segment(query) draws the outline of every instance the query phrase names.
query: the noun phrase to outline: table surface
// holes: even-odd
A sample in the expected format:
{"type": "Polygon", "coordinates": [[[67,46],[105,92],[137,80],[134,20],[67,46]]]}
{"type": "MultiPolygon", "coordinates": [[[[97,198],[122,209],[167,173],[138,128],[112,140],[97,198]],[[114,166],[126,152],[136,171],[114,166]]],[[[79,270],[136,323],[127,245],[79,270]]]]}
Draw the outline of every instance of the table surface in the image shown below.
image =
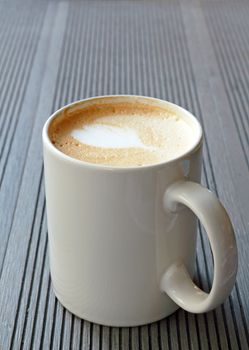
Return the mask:
{"type": "MultiPolygon", "coordinates": [[[[249,262],[248,258],[249,244],[248,138],[249,82],[249,2],[240,0],[112,1],[12,1],[0,0],[0,186],[0,349],[214,349],[249,349],[249,262]],[[111,328],[99,326],[79,319],[65,310],[54,296],[49,275],[41,138],[41,131],[44,122],[52,112],[71,101],[91,96],[118,93],[138,94],[159,97],[179,104],[193,112],[201,122],[205,133],[203,175],[202,182],[219,196],[230,214],[236,231],[239,254],[239,270],[236,284],[231,295],[222,306],[207,314],[194,315],[180,310],[168,318],[154,324],[132,328],[111,328]]],[[[212,281],[212,258],[205,235],[200,233],[197,246],[196,277],[200,287],[209,288],[212,281]]]]}

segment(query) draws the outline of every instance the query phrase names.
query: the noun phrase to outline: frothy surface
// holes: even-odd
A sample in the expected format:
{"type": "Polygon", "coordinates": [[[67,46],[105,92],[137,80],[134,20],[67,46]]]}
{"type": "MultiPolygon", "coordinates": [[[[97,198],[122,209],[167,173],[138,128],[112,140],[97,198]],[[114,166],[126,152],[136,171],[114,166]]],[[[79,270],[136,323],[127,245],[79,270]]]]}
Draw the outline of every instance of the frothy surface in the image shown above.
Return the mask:
{"type": "Polygon", "coordinates": [[[152,107],[148,105],[130,104],[104,104],[91,106],[86,108],[69,113],[65,112],[62,116],[58,117],[51,123],[49,131],[49,136],[55,147],[67,155],[80,160],[93,163],[116,166],[135,166],[153,164],[169,160],[177,157],[189,150],[193,143],[193,133],[192,129],[188,123],[180,117],[171,111],[157,107],[152,107]]]}

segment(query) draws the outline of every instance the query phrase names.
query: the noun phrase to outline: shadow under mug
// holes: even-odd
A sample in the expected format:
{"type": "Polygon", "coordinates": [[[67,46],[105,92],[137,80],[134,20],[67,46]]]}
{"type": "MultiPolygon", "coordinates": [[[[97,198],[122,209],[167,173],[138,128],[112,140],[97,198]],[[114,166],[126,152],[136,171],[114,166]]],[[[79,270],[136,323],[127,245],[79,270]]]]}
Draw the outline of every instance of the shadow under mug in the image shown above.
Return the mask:
{"type": "Polygon", "coordinates": [[[201,166],[202,130],[200,124],[194,116],[183,108],[168,102],[148,97],[123,95],[97,97],[75,102],[58,110],[46,122],[43,131],[45,178],[51,278],[56,296],[65,307],[77,316],[96,323],[113,326],[135,326],[157,321],[174,312],[179,306],[188,311],[196,313],[206,312],[218,306],[228,296],[234,284],[237,270],[237,250],[233,229],[229,218],[224,208],[215,195],[200,185],[201,166]],[[100,164],[92,164],[74,159],[60,152],[50,141],[48,131],[51,121],[65,113],[69,116],[95,103],[99,104],[112,103],[140,103],[161,107],[174,112],[187,121],[193,130],[194,136],[192,148],[178,158],[158,164],[138,167],[113,167],[100,164]],[[194,284],[193,279],[196,251],[196,216],[206,230],[212,251],[214,263],[214,276],[211,290],[208,294],[194,284]]]}

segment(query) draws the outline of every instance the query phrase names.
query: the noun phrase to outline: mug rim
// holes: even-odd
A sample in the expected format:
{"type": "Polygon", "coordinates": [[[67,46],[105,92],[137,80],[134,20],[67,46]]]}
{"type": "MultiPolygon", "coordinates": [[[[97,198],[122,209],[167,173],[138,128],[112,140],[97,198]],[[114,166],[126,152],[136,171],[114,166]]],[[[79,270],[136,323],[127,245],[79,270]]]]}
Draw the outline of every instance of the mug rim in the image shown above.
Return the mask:
{"type": "Polygon", "coordinates": [[[139,171],[151,169],[158,169],[165,167],[183,159],[197,151],[201,146],[203,142],[203,131],[200,123],[196,117],[190,112],[184,108],[180,106],[169,101],[153,97],[140,95],[118,94],[116,95],[106,95],[96,96],[84,99],[77,100],[66,105],[57,110],[48,118],[43,127],[42,134],[43,146],[48,148],[52,153],[55,156],[66,162],[68,162],[78,167],[86,168],[94,170],[101,170],[117,172],[135,171],[139,171]],[[94,100],[109,99],[115,99],[113,98],[142,99],[152,101],[156,103],[161,103],[169,105],[173,109],[177,110],[183,114],[195,124],[195,134],[197,130],[197,134],[195,140],[191,148],[179,156],[159,163],[142,165],[143,166],[117,166],[94,163],[88,162],[74,158],[65,154],[56,148],[52,143],[49,137],[48,132],[49,127],[52,121],[64,110],[71,107],[90,101],[94,100]]]}

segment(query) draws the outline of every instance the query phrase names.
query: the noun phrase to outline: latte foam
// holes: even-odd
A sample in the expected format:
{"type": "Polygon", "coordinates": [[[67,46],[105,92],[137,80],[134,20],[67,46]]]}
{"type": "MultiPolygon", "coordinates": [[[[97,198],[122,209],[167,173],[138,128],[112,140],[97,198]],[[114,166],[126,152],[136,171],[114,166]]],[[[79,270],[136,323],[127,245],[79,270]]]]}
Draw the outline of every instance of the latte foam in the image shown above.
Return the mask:
{"type": "Polygon", "coordinates": [[[193,132],[191,126],[182,118],[172,111],[160,107],[153,107],[143,104],[119,103],[117,104],[103,104],[90,106],[69,112],[54,119],[51,124],[49,130],[49,135],[52,142],[57,149],[69,156],[86,162],[98,164],[117,166],[139,166],[158,163],[173,159],[181,155],[190,149],[193,143],[193,132]]]}
{"type": "Polygon", "coordinates": [[[71,132],[71,136],[78,140],[81,143],[97,147],[108,148],[125,148],[142,147],[147,148],[141,141],[136,131],[130,128],[125,128],[117,127],[109,125],[95,124],[91,125],[87,125],[83,128],[74,130],[71,132]]]}

